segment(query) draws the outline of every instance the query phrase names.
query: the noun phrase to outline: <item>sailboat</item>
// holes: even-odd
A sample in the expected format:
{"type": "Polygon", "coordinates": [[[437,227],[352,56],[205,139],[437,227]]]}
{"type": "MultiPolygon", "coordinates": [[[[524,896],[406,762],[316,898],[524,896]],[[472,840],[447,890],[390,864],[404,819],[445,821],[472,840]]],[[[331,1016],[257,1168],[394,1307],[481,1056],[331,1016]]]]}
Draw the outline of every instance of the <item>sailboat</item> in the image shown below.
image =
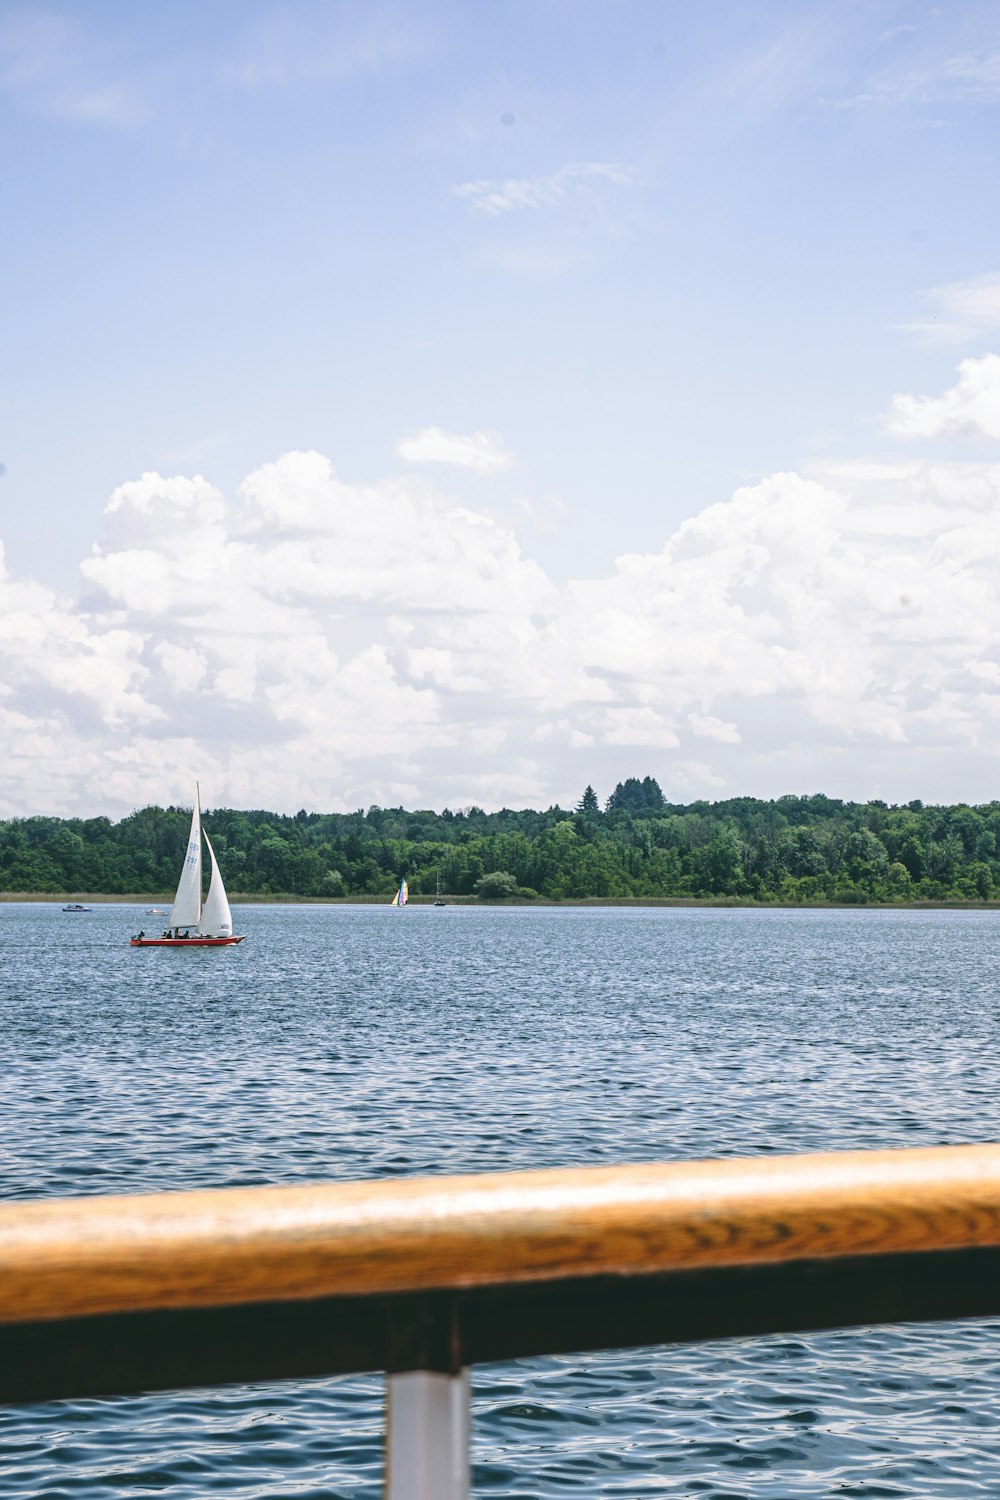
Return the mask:
{"type": "Polygon", "coordinates": [[[408,898],[408,887],[406,879],[402,878],[398,891],[394,895],[390,903],[391,906],[398,907],[402,907],[406,905],[408,898]]]}
{"type": "Polygon", "coordinates": [[[133,947],[158,946],[230,946],[243,941],[245,935],[234,935],[231,912],[223,881],[210,839],[201,827],[200,790],[196,784],[196,795],[186,854],[173,904],[165,931],[158,937],[148,937],[142,932],[130,939],[133,947]],[[208,850],[211,872],[208,895],[202,900],[202,839],[208,850]]]}

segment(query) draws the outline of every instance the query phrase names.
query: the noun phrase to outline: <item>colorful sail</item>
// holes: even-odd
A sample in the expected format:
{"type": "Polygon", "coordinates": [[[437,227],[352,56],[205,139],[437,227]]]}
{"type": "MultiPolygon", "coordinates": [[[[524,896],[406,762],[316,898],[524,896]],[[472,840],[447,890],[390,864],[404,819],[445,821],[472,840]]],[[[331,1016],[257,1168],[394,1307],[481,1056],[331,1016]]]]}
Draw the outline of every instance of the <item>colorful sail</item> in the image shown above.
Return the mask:
{"type": "Polygon", "coordinates": [[[407,903],[408,897],[408,886],[405,877],[401,882],[400,887],[391,900],[390,905],[401,907],[407,903]]]}

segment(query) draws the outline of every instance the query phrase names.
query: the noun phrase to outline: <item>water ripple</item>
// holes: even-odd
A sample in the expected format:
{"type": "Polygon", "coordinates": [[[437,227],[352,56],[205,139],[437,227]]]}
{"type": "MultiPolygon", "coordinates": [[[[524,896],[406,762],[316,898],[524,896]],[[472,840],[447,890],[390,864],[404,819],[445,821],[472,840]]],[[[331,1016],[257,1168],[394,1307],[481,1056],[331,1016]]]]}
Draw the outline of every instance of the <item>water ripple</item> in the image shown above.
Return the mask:
{"type": "MultiPolygon", "coordinates": [[[[50,905],[0,906],[0,1091],[4,1196],[14,1198],[1000,1139],[1000,926],[991,913],[697,911],[253,908],[240,915],[251,941],[227,952],[131,951],[123,942],[142,914],[115,906],[70,919],[50,905]]],[[[569,1495],[764,1500],[817,1496],[956,1498],[1000,1493],[1000,1453],[992,1439],[1000,1387],[1000,1324],[885,1328],[535,1360],[474,1371],[475,1492],[525,1500],[569,1495]]],[[[381,1493],[383,1381],[377,1375],[0,1410],[0,1495],[34,1500],[230,1496],[256,1500],[373,1500],[381,1493]]]]}

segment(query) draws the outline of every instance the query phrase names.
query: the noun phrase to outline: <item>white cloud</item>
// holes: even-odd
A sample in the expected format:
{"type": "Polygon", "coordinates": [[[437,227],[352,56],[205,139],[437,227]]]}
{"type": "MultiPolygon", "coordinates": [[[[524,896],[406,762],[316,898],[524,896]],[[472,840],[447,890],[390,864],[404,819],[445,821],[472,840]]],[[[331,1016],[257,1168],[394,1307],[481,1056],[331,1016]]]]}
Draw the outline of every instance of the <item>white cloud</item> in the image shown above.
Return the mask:
{"type": "Polygon", "coordinates": [[[452,191],[455,196],[467,202],[474,213],[488,217],[498,217],[510,213],[562,205],[572,197],[584,194],[593,194],[598,187],[608,184],[620,187],[634,182],[634,172],[618,163],[572,163],[550,174],[532,178],[508,179],[478,179],[458,185],[452,191]]]}
{"type": "Polygon", "coordinates": [[[662,749],[676,749],[681,742],[667,720],[650,706],[635,707],[604,709],[593,715],[591,722],[599,727],[604,743],[615,746],[655,747],[662,749]]]}
{"type": "Polygon", "coordinates": [[[198,688],[206,676],[207,666],[203,654],[195,648],[178,646],[164,640],[153,651],[153,655],[160,665],[171,687],[177,692],[192,691],[198,688]]]}
{"type": "Polygon", "coordinates": [[[977,102],[990,103],[1000,97],[1000,49],[993,48],[972,53],[959,54],[949,58],[939,74],[940,84],[943,92],[960,94],[977,102]]]}
{"type": "Polygon", "coordinates": [[[27,11],[0,19],[0,90],[17,100],[26,111],[81,124],[128,126],[142,122],[148,115],[147,101],[137,79],[114,76],[121,63],[113,48],[100,45],[83,27],[61,15],[43,12],[30,15],[27,11]]]}
{"type": "Polygon", "coordinates": [[[407,799],[431,806],[576,800],[585,781],[608,790],[622,776],[652,774],[679,796],[822,789],[849,795],[970,796],[993,787],[1000,708],[1000,465],[917,462],[844,464],[820,478],[778,473],[685,521],[658,552],[622,556],[605,575],[557,586],[520,551],[515,533],[413,478],[346,486],[320,453],[291,453],[253,472],[231,499],[203,479],[146,475],[115,490],[106,508],[104,537],[82,565],[87,591],[82,601],[60,599],[39,583],[0,577],[0,748],[8,775],[0,812],[127,810],[138,802],[181,798],[197,774],[212,804],[331,808],[407,799]]]}
{"type": "Polygon", "coordinates": [[[537,501],[525,496],[514,496],[510,502],[514,508],[522,513],[540,532],[552,535],[561,530],[570,514],[570,507],[567,502],[555,495],[544,495],[537,501]]]}
{"type": "Polygon", "coordinates": [[[671,769],[672,786],[679,796],[704,797],[710,792],[721,791],[726,785],[725,778],[719,775],[712,767],[701,761],[681,761],[672,764],[671,769]]]}
{"type": "Polygon", "coordinates": [[[438,427],[422,428],[414,437],[399,440],[397,451],[410,464],[431,463],[453,465],[482,473],[510,468],[514,458],[498,434],[479,431],[466,435],[450,433],[438,427]]]}
{"type": "Polygon", "coordinates": [[[147,674],[139,659],[143,645],[143,635],[131,629],[111,627],[95,628],[72,603],[40,585],[10,578],[3,563],[3,549],[0,543],[0,676],[9,702],[28,713],[43,703],[46,717],[52,709],[82,708],[88,718],[113,731],[161,717],[161,711],[145,697],[143,689],[147,674]]]}
{"type": "Polygon", "coordinates": [[[931,289],[923,293],[923,299],[932,310],[929,316],[901,325],[901,330],[915,335],[921,343],[933,346],[946,346],[967,344],[987,334],[1000,331],[1000,274],[991,274],[931,289]]]}
{"type": "Polygon", "coordinates": [[[983,105],[992,104],[1000,95],[1000,49],[984,48],[957,54],[919,56],[912,62],[891,66],[869,80],[863,90],[844,102],[853,107],[876,106],[921,105],[952,101],[983,105]]]}
{"type": "Polygon", "coordinates": [[[887,430],[896,437],[941,438],[1000,438],[1000,355],[990,354],[979,358],[966,359],[958,365],[958,382],[938,397],[924,397],[901,393],[894,398],[886,422],[887,430]]]}
{"type": "Polygon", "coordinates": [[[688,714],[688,722],[694,734],[700,737],[715,740],[722,743],[740,743],[741,736],[736,725],[710,715],[688,714]]]}

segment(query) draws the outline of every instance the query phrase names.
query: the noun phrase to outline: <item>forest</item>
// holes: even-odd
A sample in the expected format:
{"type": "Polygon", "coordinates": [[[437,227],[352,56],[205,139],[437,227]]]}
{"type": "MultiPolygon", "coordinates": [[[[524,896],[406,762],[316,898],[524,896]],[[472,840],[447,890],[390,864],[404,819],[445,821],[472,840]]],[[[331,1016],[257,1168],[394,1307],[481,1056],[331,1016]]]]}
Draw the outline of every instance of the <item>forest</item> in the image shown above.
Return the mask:
{"type": "MultiPolygon", "coordinates": [[[[1000,899],[1000,804],[936,806],[844,801],[821,794],[671,803],[653,777],[620,781],[603,806],[589,785],[574,808],[487,812],[475,807],[439,812],[374,806],[351,813],[295,813],[218,809],[203,815],[232,896],[313,898],[388,897],[404,876],[413,895],[516,899],[657,898],[850,903],[1000,899]]],[[[190,809],[150,806],[114,822],[105,817],[78,819],[32,816],[0,822],[0,890],[7,894],[137,894],[163,898],[173,892],[186,844],[190,809]]]]}

